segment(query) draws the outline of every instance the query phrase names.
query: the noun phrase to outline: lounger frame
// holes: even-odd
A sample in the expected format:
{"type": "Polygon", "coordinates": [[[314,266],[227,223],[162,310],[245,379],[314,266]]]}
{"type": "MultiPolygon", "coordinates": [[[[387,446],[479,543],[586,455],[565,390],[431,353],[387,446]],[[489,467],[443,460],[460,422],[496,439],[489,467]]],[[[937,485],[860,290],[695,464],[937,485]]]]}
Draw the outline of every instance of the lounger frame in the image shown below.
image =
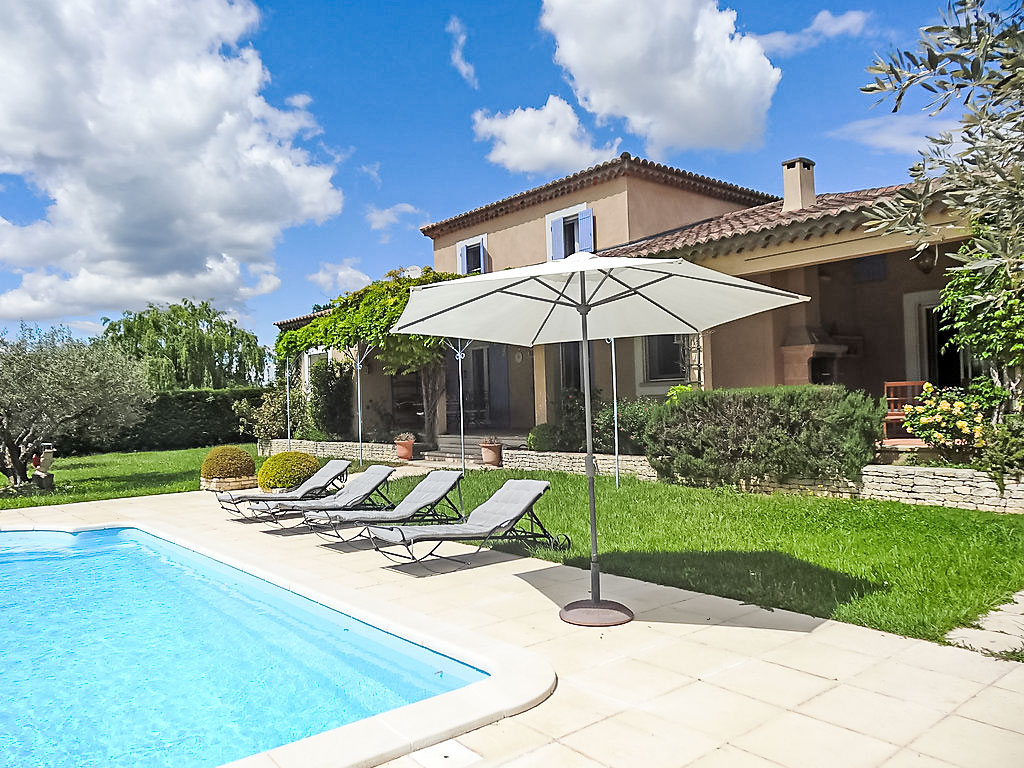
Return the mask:
{"type": "MultiPolygon", "coordinates": [[[[452,492],[457,491],[461,497],[461,476],[453,488],[441,498],[418,510],[402,522],[411,523],[447,523],[458,522],[464,519],[458,506],[450,497],[452,492]]],[[[339,540],[349,542],[362,538],[369,524],[379,524],[370,519],[355,521],[311,521],[308,516],[304,516],[304,522],[312,531],[322,538],[339,540]],[[343,535],[343,531],[353,532],[347,538],[343,535]]],[[[395,504],[385,507],[356,507],[351,511],[376,511],[382,509],[395,509],[395,504]]],[[[391,523],[400,521],[386,521],[391,523]]]]}
{"type": "MultiPolygon", "coordinates": [[[[425,566],[428,558],[447,560],[464,567],[470,565],[469,561],[446,555],[438,554],[437,550],[446,542],[480,541],[475,550],[465,556],[471,558],[493,542],[508,541],[531,545],[541,545],[560,550],[567,550],[572,543],[566,534],[554,535],[546,528],[534,510],[535,501],[522,513],[505,525],[494,528],[482,538],[479,533],[460,535],[447,535],[439,540],[421,539],[417,541],[383,542],[372,534],[367,526],[360,534],[370,540],[375,550],[395,563],[417,563],[425,566]],[[417,555],[414,551],[415,544],[432,544],[428,550],[417,555]],[[386,550],[399,547],[405,550],[391,551],[386,550]]],[[[401,531],[401,526],[392,526],[396,530],[401,531]]],[[[459,522],[468,520],[467,516],[459,522]]]]}

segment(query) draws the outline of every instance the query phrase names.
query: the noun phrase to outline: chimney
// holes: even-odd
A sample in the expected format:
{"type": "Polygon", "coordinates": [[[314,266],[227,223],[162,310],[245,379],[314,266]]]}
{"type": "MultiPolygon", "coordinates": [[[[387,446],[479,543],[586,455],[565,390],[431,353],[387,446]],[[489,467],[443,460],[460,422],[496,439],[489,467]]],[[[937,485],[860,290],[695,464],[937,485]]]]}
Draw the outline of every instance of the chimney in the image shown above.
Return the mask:
{"type": "Polygon", "coordinates": [[[813,205],[815,201],[814,174],[813,168],[815,164],[812,160],[803,157],[799,157],[782,162],[784,190],[782,212],[801,209],[813,205]]]}

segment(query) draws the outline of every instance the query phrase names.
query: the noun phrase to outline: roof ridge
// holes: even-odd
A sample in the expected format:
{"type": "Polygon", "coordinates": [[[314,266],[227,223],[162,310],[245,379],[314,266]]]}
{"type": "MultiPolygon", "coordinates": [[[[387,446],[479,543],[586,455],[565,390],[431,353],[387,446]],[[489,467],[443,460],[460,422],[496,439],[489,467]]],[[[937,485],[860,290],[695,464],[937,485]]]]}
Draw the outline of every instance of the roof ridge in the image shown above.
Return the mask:
{"type": "Polygon", "coordinates": [[[658,163],[623,152],[620,156],[541,185],[512,195],[434,223],[425,225],[419,229],[425,235],[432,238],[480,221],[495,218],[510,212],[531,206],[573,191],[605,174],[611,178],[629,174],[661,176],[663,181],[672,180],[681,185],[697,189],[721,198],[750,205],[756,205],[778,199],[776,196],[682,169],[658,163]]]}
{"type": "Polygon", "coordinates": [[[691,223],[632,241],[602,249],[597,253],[605,255],[649,256],[678,250],[693,249],[703,245],[720,244],[728,241],[826,218],[857,213],[878,200],[913,185],[914,181],[901,184],[831,193],[822,193],[816,196],[815,203],[800,209],[781,211],[781,201],[777,200],[758,206],[729,211],[718,216],[691,223]]]}

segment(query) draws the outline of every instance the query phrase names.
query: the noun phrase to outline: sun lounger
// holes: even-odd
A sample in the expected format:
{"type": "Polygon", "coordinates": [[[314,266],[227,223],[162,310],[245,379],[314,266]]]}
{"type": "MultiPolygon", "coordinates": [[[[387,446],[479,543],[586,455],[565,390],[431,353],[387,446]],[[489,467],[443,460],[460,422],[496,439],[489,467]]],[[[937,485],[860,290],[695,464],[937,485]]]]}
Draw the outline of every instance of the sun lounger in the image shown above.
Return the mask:
{"type": "Polygon", "coordinates": [[[222,492],[216,494],[217,499],[223,509],[241,517],[253,517],[243,507],[245,503],[264,501],[276,501],[310,499],[332,493],[342,487],[346,481],[351,461],[336,459],[329,461],[313,475],[297,487],[285,491],[272,493],[258,490],[249,490],[222,492]]]}
{"type": "Polygon", "coordinates": [[[395,507],[375,510],[363,508],[324,509],[319,507],[305,510],[305,523],[318,533],[328,534],[342,538],[341,530],[347,528],[364,527],[368,524],[382,524],[425,521],[448,522],[461,518],[460,510],[449,496],[457,487],[463,476],[461,471],[449,470],[433,470],[414,487],[412,491],[395,507]]]}
{"type": "Polygon", "coordinates": [[[533,509],[534,505],[550,487],[548,481],[511,479],[505,482],[503,486],[461,522],[450,524],[395,526],[391,527],[369,526],[363,531],[378,551],[395,560],[420,562],[431,556],[440,557],[465,564],[465,561],[436,554],[438,548],[446,541],[480,541],[476,553],[486,545],[498,541],[514,541],[529,544],[538,544],[555,548],[567,548],[570,544],[567,536],[555,536],[545,528],[533,509]],[[416,543],[434,543],[429,550],[417,556],[412,550],[416,543]],[[390,548],[401,548],[405,551],[384,551],[390,548]]]}
{"type": "Polygon", "coordinates": [[[259,501],[250,505],[255,513],[270,518],[276,523],[281,515],[299,512],[304,514],[313,511],[337,511],[357,509],[379,510],[392,508],[395,506],[387,496],[384,488],[395,468],[381,465],[373,465],[356,475],[339,491],[333,495],[311,500],[259,501]]]}

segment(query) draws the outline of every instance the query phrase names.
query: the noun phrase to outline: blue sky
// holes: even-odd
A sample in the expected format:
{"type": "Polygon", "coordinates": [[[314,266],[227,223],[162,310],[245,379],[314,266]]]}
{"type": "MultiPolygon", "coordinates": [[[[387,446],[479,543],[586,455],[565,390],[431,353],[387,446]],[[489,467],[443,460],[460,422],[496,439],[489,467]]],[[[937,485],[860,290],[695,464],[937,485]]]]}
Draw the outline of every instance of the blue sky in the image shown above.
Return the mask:
{"type": "Polygon", "coordinates": [[[0,35],[0,107],[0,328],[24,320],[41,324],[68,323],[83,333],[94,332],[101,317],[185,296],[211,298],[272,344],[275,321],[300,314],[397,266],[431,263],[431,243],[417,228],[561,176],[624,151],[768,192],[781,192],[780,161],[802,154],[815,160],[818,191],[840,191],[902,182],[924,133],[943,127],[911,105],[895,118],[859,91],[874,53],[914,42],[918,28],[938,19],[937,0],[841,3],[686,0],[551,0],[511,3],[381,3],[221,0],[144,0],[99,12],[84,0],[15,0],[0,35]]]}

